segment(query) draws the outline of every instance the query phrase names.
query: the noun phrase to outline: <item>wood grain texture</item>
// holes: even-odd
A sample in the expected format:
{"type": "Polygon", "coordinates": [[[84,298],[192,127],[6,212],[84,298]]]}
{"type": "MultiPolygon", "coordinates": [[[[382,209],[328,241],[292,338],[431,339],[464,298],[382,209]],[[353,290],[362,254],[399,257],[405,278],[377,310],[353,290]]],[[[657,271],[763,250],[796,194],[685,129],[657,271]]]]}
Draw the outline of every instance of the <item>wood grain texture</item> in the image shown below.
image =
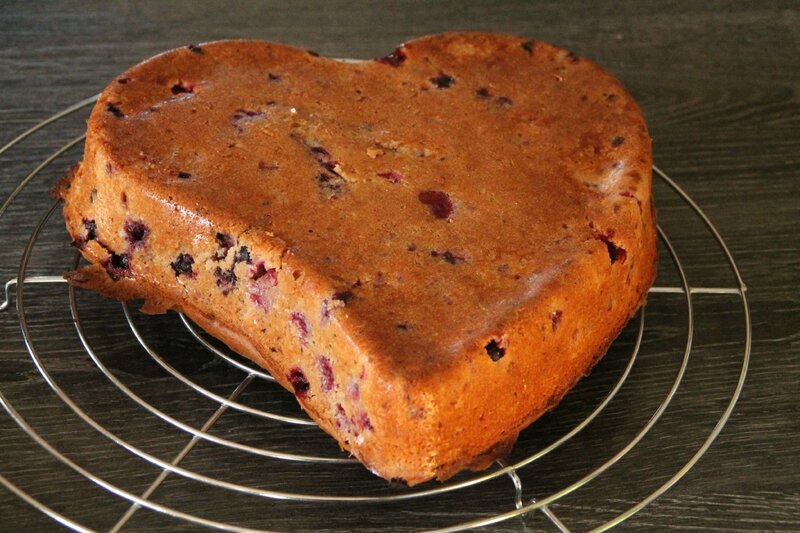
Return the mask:
{"type": "MultiPolygon", "coordinates": [[[[796,227],[800,212],[800,10],[795,2],[518,2],[356,3],[337,0],[323,3],[108,2],[5,2],[0,13],[0,144],[61,108],[98,92],[119,71],[162,50],[194,42],[233,37],[260,38],[304,46],[329,56],[376,57],[414,36],[454,29],[503,31],[550,41],[599,62],[621,79],[642,106],[653,137],[656,163],[674,177],[707,213],[729,245],[747,285],[753,325],[752,363],[741,401],[717,442],[681,482],[620,527],[641,530],[800,530],[800,408],[800,241],[796,227]]],[[[733,389],[741,362],[744,319],[737,296],[695,295],[695,341],[686,376],[665,415],[631,452],[601,477],[551,507],[572,531],[587,530],[626,510],[666,480],[687,461],[713,427],[733,389]]],[[[396,531],[447,525],[514,508],[510,481],[507,477],[455,494],[379,507],[335,504],[286,505],[204,486],[172,474],[153,495],[154,501],[219,520],[278,530],[351,530],[358,527],[396,531]]],[[[646,423],[668,391],[680,365],[687,318],[682,296],[654,293],[649,302],[642,351],[626,384],[597,421],[569,443],[522,473],[525,499],[543,497],[576,481],[623,448],[646,423]]],[[[64,285],[25,288],[31,331],[47,369],[85,413],[143,451],[169,462],[190,437],[144,411],[106,379],[81,348],[69,316],[64,285]]],[[[64,405],[37,373],[21,339],[16,311],[0,311],[0,390],[42,436],[79,464],[134,494],[142,492],[161,471],[98,434],[64,405]]],[[[79,294],[81,316],[92,344],[115,375],[145,400],[188,425],[200,427],[218,406],[177,382],[143,352],[125,324],[118,304],[79,294]]],[[[33,443],[5,413],[0,414],[0,473],[53,509],[91,528],[109,529],[128,505],[60,464],[33,443]]],[[[272,489],[391,491],[360,469],[324,467],[315,472],[200,442],[181,464],[195,471],[272,489]]],[[[655,187],[661,225],[670,236],[693,286],[736,286],[710,235],[680,199],[662,183],[655,187]]],[[[624,369],[635,331],[631,325],[604,360],[554,412],[525,432],[511,459],[518,458],[553,441],[593,409],[624,369]]],[[[228,395],[244,376],[202,350],[173,317],[136,317],[145,334],[177,369],[220,395],[228,395]]],[[[51,203],[48,191],[61,172],[80,156],[77,147],[41,174],[0,219],[0,282],[14,277],[33,222],[51,203]]],[[[336,449],[312,430],[288,431],[229,409],[212,429],[213,434],[252,445],[335,454],[336,449]]],[[[83,130],[84,112],[45,129],[0,158],[0,200],[38,163],[83,130]]],[[[56,215],[35,247],[29,272],[51,275],[67,269],[72,256],[56,215]]],[[[59,526],[5,490],[0,488],[0,530],[57,530],[59,526]]],[[[242,393],[241,402],[297,415],[291,400],[268,384],[253,383],[242,393]]],[[[129,530],[197,529],[142,509],[128,523],[129,530]]],[[[498,531],[554,530],[554,526],[539,512],[492,527],[498,531]]],[[[657,284],[676,286],[678,277],[665,256],[657,284]]]]}

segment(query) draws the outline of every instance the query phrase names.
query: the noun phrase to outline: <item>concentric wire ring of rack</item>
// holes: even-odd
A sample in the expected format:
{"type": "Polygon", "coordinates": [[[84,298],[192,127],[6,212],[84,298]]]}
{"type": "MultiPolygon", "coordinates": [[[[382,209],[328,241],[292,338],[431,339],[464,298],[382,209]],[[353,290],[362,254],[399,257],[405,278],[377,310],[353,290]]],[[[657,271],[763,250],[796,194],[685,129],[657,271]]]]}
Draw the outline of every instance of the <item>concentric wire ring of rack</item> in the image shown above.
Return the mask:
{"type": "MultiPolygon", "coordinates": [[[[199,526],[228,530],[255,530],[251,527],[208,518],[154,500],[153,493],[172,475],[211,488],[274,502],[305,502],[334,505],[344,514],[351,504],[377,506],[402,515],[404,502],[416,508],[440,496],[466,491],[509,478],[513,492],[490,513],[438,526],[435,531],[455,531],[497,524],[519,517],[525,518],[537,510],[561,531],[570,530],[550,506],[583,489],[620,462],[650,433],[670,406],[684,379],[692,352],[695,329],[694,294],[737,296],[744,323],[741,364],[724,406],[708,434],[680,467],[632,506],[589,529],[604,530],[622,522],[664,493],[686,474],[711,446],[730,416],[742,390],[750,358],[751,328],[746,288],[727,245],[699,206],[666,174],[654,166],[654,175],[695,213],[715,241],[733,275],[733,287],[697,287],[690,285],[684,268],[666,232],[659,226],[659,235],[679,284],[653,287],[650,294],[672,294],[684,298],[686,339],[675,351],[679,366],[667,389],[646,421],[622,447],[608,452],[608,457],[590,471],[576,473],[575,479],[546,496],[526,497],[523,476],[529,466],[563,447],[597,420],[626,384],[642,348],[645,329],[645,309],[637,315],[629,354],[625,357],[617,378],[608,381],[608,387],[591,409],[564,432],[531,449],[516,449],[510,460],[485,473],[463,474],[449,482],[410,488],[388,485],[371,477],[367,482],[379,487],[362,492],[349,492],[345,483],[332,492],[294,491],[244,484],[180,466],[200,442],[266,459],[325,468],[347,468],[356,461],[337,453],[295,452],[245,443],[213,433],[212,429],[227,410],[277,424],[279,432],[313,431],[314,424],[301,413],[293,415],[247,405],[239,401],[245,390],[255,382],[270,383],[273,378],[205,337],[182,315],[180,321],[191,339],[210,354],[244,376],[226,397],[193,380],[161,354],[138,324],[139,317],[124,303],[121,308],[128,328],[147,355],[182,387],[211,401],[217,408],[200,427],[182,421],[140,396],[98,352],[87,334],[75,290],[58,275],[27,275],[33,252],[59,203],[46,208],[26,242],[16,278],[7,281],[0,311],[11,312],[9,307],[14,295],[22,339],[39,376],[80,421],[99,437],[105,438],[136,459],[161,470],[142,493],[129,491],[93,472],[39,433],[1,390],[0,402],[16,424],[45,452],[80,476],[129,505],[108,529],[115,532],[125,526],[141,508],[199,526]],[[165,460],[117,434],[90,415],[65,390],[43,356],[28,315],[26,287],[40,284],[67,287],[70,316],[81,347],[104,377],[131,402],[165,424],[188,435],[189,440],[171,460],[165,460]]],[[[27,493],[0,471],[0,483],[20,498],[59,523],[79,531],[93,530],[27,493]]],[[[51,164],[82,143],[83,136],[78,136],[60,147],[25,176],[0,207],[0,218],[30,183],[51,164]]],[[[43,121],[0,148],[1,156],[41,129],[90,106],[97,98],[92,96],[43,121]]],[[[80,257],[76,253],[71,266],[65,265],[61,271],[77,267],[80,257]]],[[[664,253],[660,270],[667,269],[664,253]]]]}

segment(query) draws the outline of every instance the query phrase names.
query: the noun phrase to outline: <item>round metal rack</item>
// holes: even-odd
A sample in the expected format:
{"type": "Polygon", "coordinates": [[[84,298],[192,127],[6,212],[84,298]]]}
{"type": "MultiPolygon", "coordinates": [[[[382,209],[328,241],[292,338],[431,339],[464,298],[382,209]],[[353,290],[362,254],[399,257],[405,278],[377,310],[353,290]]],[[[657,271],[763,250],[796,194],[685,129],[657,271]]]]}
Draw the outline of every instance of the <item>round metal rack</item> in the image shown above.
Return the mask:
{"type": "MultiPolygon", "coordinates": [[[[275,430],[290,436],[299,431],[313,431],[314,424],[298,409],[292,414],[251,405],[241,400],[242,393],[255,382],[272,383],[272,376],[212,341],[181,314],[179,327],[195,345],[193,351],[206,351],[238,373],[238,386],[225,397],[189,377],[158,350],[141,326],[138,313],[122,303],[122,314],[132,337],[161,370],[173,379],[176,390],[199,395],[217,407],[211,416],[200,426],[182,420],[150,402],[127,384],[125,374],[108,364],[86,330],[86,319],[74,289],[66,284],[59,273],[76,267],[81,259],[77,253],[49,276],[28,274],[33,255],[48,224],[56,224],[58,201],[43,209],[23,248],[16,277],[5,282],[5,298],[0,307],[5,319],[12,320],[14,300],[21,336],[39,378],[31,387],[47,387],[81,420],[83,431],[115,444],[136,460],[161,471],[143,492],[133,493],[81,464],[71,451],[39,434],[35,421],[18,409],[4,391],[0,391],[0,402],[9,416],[36,445],[37,449],[126,504],[125,511],[107,529],[115,532],[126,526],[137,512],[153,512],[197,526],[234,531],[252,531],[252,527],[217,520],[180,509],[180,505],[164,503],[151,497],[170,475],[194,483],[195,498],[203,499],[204,490],[213,488],[282,505],[286,502],[304,502],[333,505],[343,514],[355,504],[375,506],[394,523],[402,518],[406,506],[420,509],[440,496],[508,479],[508,497],[497,502],[492,511],[477,517],[466,513],[464,519],[425,530],[445,532],[479,528],[521,517],[526,530],[525,518],[539,512],[561,531],[570,531],[568,523],[552,506],[572,494],[599,486],[612,494],[615,487],[597,483],[600,478],[620,463],[660,422],[685,380],[693,350],[696,310],[692,300],[695,294],[719,295],[732,301],[734,310],[743,317],[744,329],[734,331],[738,338],[736,351],[741,359],[718,417],[669,478],[656,482],[638,502],[609,519],[605,518],[588,529],[600,531],[613,527],[638,512],[678,482],[707,451],[729,419],[742,390],[750,359],[751,327],[746,288],[727,245],[699,206],[666,174],[654,166],[654,175],[667,190],[692,210],[719,251],[731,274],[729,287],[701,287],[690,285],[684,266],[665,230],[658,228],[662,248],[660,271],[669,271],[677,284],[652,287],[650,295],[665,294],[682,300],[685,314],[685,336],[673,350],[677,367],[663,397],[654,400],[655,407],[622,448],[605,450],[605,459],[588,471],[576,470],[570,482],[549,494],[533,498],[525,494],[524,474],[530,466],[563,447],[591,425],[600,423],[601,416],[626,384],[644,347],[643,338],[650,324],[660,319],[642,309],[629,327],[631,332],[630,351],[608,386],[584,416],[563,433],[548,435],[544,445],[519,444],[510,459],[485,472],[461,475],[446,483],[430,483],[411,488],[369,478],[376,490],[363,491],[346,483],[323,490],[288,490],[284,487],[268,488],[233,481],[181,465],[199,443],[225,451],[248,454],[254,458],[300,465],[305,475],[313,475],[314,468],[324,469],[328,478],[335,469],[359,468],[356,461],[336,451],[297,452],[247,443],[210,431],[227,411],[250,417],[250,424],[273,423],[275,430]],[[185,434],[189,442],[168,462],[112,431],[88,412],[61,385],[59,371],[49,366],[26,304],[37,295],[25,290],[36,284],[60,285],[67,294],[74,335],[100,374],[95,379],[112,383],[117,392],[155,420],[185,434]]],[[[79,148],[85,136],[70,139],[26,175],[0,206],[0,221],[13,202],[47,167],[79,148]]],[[[59,523],[78,531],[92,531],[65,511],[48,506],[5,476],[0,468],[0,483],[20,498],[59,523]]],[[[98,97],[87,98],[43,121],[0,148],[0,156],[11,157],[25,139],[71,115],[87,110],[98,97]]]]}

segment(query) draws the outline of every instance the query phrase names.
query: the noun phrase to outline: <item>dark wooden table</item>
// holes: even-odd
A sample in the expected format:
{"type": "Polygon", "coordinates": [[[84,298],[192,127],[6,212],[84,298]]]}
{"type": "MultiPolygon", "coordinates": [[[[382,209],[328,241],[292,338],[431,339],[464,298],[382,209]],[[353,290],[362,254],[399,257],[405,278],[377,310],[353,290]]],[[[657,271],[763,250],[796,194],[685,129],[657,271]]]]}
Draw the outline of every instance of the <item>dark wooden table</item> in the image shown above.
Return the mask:
{"type": "MultiPolygon", "coordinates": [[[[241,36],[279,41],[313,49],[329,57],[379,57],[407,38],[446,30],[475,29],[513,33],[550,41],[601,63],[622,80],[641,103],[654,139],[655,160],[705,211],[729,246],[746,284],[752,322],[752,358],[741,399],[722,433],[696,465],[675,486],[620,526],[633,529],[800,530],[800,259],[800,9],[796,2],[487,2],[463,1],[432,3],[282,2],[218,4],[211,2],[4,2],[0,15],[0,144],[69,105],[97,93],[118,71],[159,51],[194,42],[241,36]]],[[[605,473],[548,507],[572,531],[595,528],[637,504],[681,470],[713,431],[735,391],[745,353],[746,324],[737,282],[712,235],[677,193],[657,177],[656,189],[660,223],[674,246],[692,288],[693,342],[685,372],[666,411],[639,442],[605,473]]],[[[161,482],[148,501],[212,520],[274,530],[408,530],[452,525],[514,509],[514,490],[507,476],[451,493],[394,503],[284,502],[218,488],[172,473],[161,482]]],[[[681,368],[688,335],[687,295],[677,291],[650,295],[641,350],[625,383],[597,419],[566,444],[519,473],[525,503],[557,492],[592,472],[627,447],[665,401],[681,368]]],[[[59,390],[100,427],[154,458],[170,463],[191,437],[127,397],[86,353],[73,326],[65,284],[25,285],[25,317],[35,353],[59,390]]],[[[45,382],[26,348],[13,304],[0,314],[0,393],[33,430],[64,456],[109,485],[141,496],[163,469],[139,457],[81,419],[45,382]]],[[[86,339],[112,377],[166,415],[198,430],[220,406],[175,378],[147,354],[132,335],[119,304],[79,292],[74,301],[86,339]]],[[[111,529],[131,505],[66,465],[35,442],[6,412],[0,412],[0,476],[41,504],[90,529],[111,529]]],[[[378,481],[357,466],[312,466],[254,456],[202,440],[179,463],[188,471],[246,486],[314,494],[398,494],[406,490],[378,481]]],[[[223,398],[231,395],[246,375],[200,347],[175,316],[144,317],[134,309],[131,314],[144,339],[181,375],[223,398]]],[[[635,322],[625,331],[606,358],[556,410],[524,433],[510,460],[524,458],[564,434],[597,406],[625,369],[636,335],[635,322]]],[[[27,240],[52,201],[46,193],[66,167],[80,158],[80,142],[38,174],[0,219],[0,282],[16,277],[27,240]]],[[[287,452],[338,455],[329,440],[313,428],[290,428],[229,408],[208,430],[216,438],[287,452]]],[[[0,200],[4,201],[19,181],[52,153],[81,134],[88,107],[39,131],[0,157],[0,200]]],[[[30,257],[26,275],[56,275],[69,268],[73,256],[56,214],[42,229],[30,257]]],[[[60,526],[10,491],[0,487],[0,530],[52,530],[60,526]]],[[[256,378],[236,399],[244,405],[298,416],[289,396],[256,378]]],[[[125,530],[198,529],[194,525],[142,508],[126,519],[125,530]]],[[[556,526],[539,510],[488,528],[507,531],[555,530],[556,526]]],[[[680,280],[664,246],[658,286],[680,289],[680,280]]]]}

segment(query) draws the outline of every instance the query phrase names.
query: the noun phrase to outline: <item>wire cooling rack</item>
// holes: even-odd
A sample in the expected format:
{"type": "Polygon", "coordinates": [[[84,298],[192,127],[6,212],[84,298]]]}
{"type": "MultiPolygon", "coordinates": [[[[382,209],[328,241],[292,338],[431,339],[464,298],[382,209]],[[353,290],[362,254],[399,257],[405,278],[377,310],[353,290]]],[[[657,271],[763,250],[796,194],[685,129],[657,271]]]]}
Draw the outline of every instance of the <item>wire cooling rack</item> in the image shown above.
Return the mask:
{"type": "MultiPolygon", "coordinates": [[[[621,523],[660,496],[681,479],[708,450],[728,420],[741,393],[750,359],[751,327],[746,288],[727,245],[699,206],[663,171],[653,168],[662,199],[673,197],[668,211],[688,207],[691,217],[675,215],[688,225],[692,215],[718,258],[728,284],[696,286],[689,283],[687,271],[665,229],[658,227],[662,250],[659,278],[671,281],[651,288],[648,307],[642,309],[591,376],[585,378],[556,411],[524,432],[510,457],[484,473],[463,473],[451,481],[410,488],[373,478],[355,461],[329,445],[328,439],[287,397],[270,375],[207,337],[183,316],[146,317],[122,303],[121,314],[88,312],[94,306],[120,306],[68,287],[59,273],[77,267],[80,256],[61,254],[50,274],[29,273],[37,253],[48,248],[48,232],[64,240],[55,202],[41,209],[22,249],[17,275],[5,282],[5,298],[0,305],[0,320],[14,321],[14,301],[22,340],[37,374],[30,384],[39,395],[55,394],[75,419],[84,446],[111,445],[139,471],[155,472],[138,490],[110,477],[92,461],[82,461],[81,447],[46,435],[37,412],[16,407],[13,399],[0,390],[0,403],[18,428],[34,442],[36,453],[48,457],[121,506],[121,513],[97,526],[89,511],[76,509],[84,488],[63,494],[49,503],[6,473],[10,465],[0,466],[0,483],[14,494],[60,524],[79,531],[109,530],[144,527],[135,521],[148,514],[171,525],[239,531],[296,529],[281,516],[299,512],[311,515],[322,509],[323,523],[327,529],[353,529],[353,515],[369,516],[369,528],[389,527],[404,531],[458,531],[486,526],[570,530],[570,498],[581,497],[597,507],[614,509],[612,516],[600,512],[595,523],[580,522],[575,528],[602,531],[621,523]],[[679,450],[668,474],[638,481],[634,500],[625,490],[627,476],[641,475],[641,462],[659,461],[660,457],[636,457],[637,446],[662,426],[683,387],[695,386],[690,363],[702,365],[704,356],[693,351],[698,312],[695,295],[721,300],[713,304],[728,306],[726,358],[736,357],[731,377],[714,399],[718,410],[704,432],[665,446],[679,450]],[[165,455],[121,432],[80,395],[68,391],[66,370],[47,353],[50,347],[40,338],[49,314],[29,310],[41,303],[40,285],[61,293],[69,312],[62,324],[78,342],[78,349],[58,355],[85,362],[87,355],[97,375],[81,389],[121,398],[132,412],[153,424],[155,431],[176,432],[184,445],[165,455]],[[202,424],[184,410],[165,407],[169,392],[152,396],[102,340],[112,330],[127,337],[129,357],[150,362],[180,403],[200,401],[215,408],[202,424]],[[186,362],[199,358],[218,369],[233,389],[229,394],[200,378],[186,362]],[[663,377],[663,394],[639,400],[634,391],[646,375],[635,373],[638,365],[655,369],[644,371],[663,377]],[[219,509],[241,498],[250,506],[266,509],[262,519],[233,520],[219,509]],[[671,319],[682,333],[665,344],[646,341],[671,319]],[[236,438],[240,429],[267,426],[269,431],[254,439],[236,438]],[[161,342],[166,336],[183,339],[179,349],[161,342]],[[620,408],[637,420],[632,423],[619,421],[620,408]],[[560,460],[549,467],[545,461],[560,454],[560,460]],[[192,463],[195,454],[212,458],[192,463]],[[454,502],[466,502],[460,513],[454,502]],[[226,420],[225,431],[214,431],[226,420]]],[[[54,166],[61,171],[78,158],[84,135],[70,139],[34,166],[0,206],[0,225],[17,222],[2,218],[25,189],[54,166]]],[[[0,148],[0,157],[13,158],[25,153],[26,139],[47,128],[57,128],[70,117],[81,116],[97,99],[92,96],[39,123],[0,148]]]]}

